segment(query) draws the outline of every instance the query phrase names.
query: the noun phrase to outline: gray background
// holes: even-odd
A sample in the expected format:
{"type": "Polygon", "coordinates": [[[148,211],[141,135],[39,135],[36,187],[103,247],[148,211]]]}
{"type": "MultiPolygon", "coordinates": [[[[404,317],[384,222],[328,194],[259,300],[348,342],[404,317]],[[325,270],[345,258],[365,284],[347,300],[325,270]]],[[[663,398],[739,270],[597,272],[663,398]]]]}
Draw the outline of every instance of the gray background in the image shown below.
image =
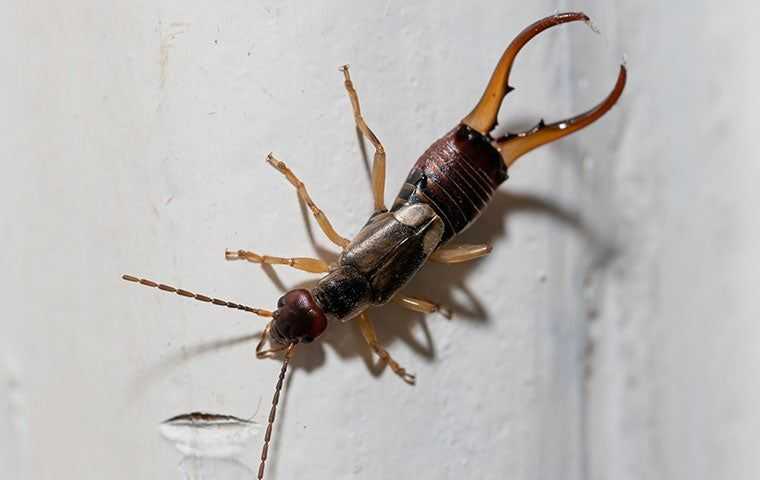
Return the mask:
{"type": "MultiPolygon", "coordinates": [[[[530,44],[518,59],[500,123],[516,129],[585,110],[609,92],[622,57],[630,66],[630,81],[620,105],[595,126],[520,160],[485,215],[463,240],[494,242],[491,257],[465,266],[430,266],[407,290],[454,306],[455,319],[411,314],[392,306],[373,313],[382,341],[399,361],[419,376],[412,389],[386,370],[378,375],[355,324],[334,325],[319,343],[298,350],[275,437],[269,478],[664,479],[755,479],[760,475],[758,362],[760,358],[758,175],[759,6],[754,1],[720,2],[489,1],[484,2],[103,2],[99,1],[4,3],[0,17],[2,169],[0,189],[3,317],[0,338],[0,478],[180,478],[180,455],[157,434],[158,422],[177,413],[204,410],[264,419],[279,363],[254,360],[252,342],[221,342],[258,332],[264,321],[127,284],[118,277],[127,272],[261,307],[272,307],[282,291],[313,276],[223,261],[224,248],[245,248],[276,255],[320,255],[332,260],[328,242],[304,214],[290,186],[263,159],[272,149],[300,175],[339,231],[351,236],[371,211],[369,183],[337,65],[350,62],[367,120],[388,149],[388,202],[418,154],[471,110],[506,43],[531,21],[558,10],[584,10],[593,17],[600,36],[581,24],[559,27],[530,44]]],[[[238,464],[256,468],[258,437],[238,464]]]]}

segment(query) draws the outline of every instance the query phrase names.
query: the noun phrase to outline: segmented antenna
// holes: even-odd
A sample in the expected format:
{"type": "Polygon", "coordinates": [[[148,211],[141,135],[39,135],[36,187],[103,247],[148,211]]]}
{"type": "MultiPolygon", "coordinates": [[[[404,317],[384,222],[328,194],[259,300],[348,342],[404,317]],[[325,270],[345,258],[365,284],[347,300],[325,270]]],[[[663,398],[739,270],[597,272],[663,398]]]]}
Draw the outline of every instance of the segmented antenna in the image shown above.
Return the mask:
{"type": "Polygon", "coordinates": [[[291,357],[296,344],[295,343],[291,343],[288,348],[284,358],[282,367],[275,388],[275,392],[272,401],[272,406],[270,410],[266,432],[264,438],[264,443],[261,454],[261,460],[258,471],[258,480],[263,480],[264,476],[265,463],[268,455],[268,450],[272,432],[273,426],[276,416],[277,407],[279,400],[280,393],[291,357]]]}
{"type": "Polygon", "coordinates": [[[160,290],[179,295],[184,297],[191,298],[203,302],[235,309],[241,310],[264,317],[272,317],[272,312],[268,310],[255,308],[199,294],[176,288],[172,286],[155,282],[151,280],[139,278],[129,275],[122,275],[122,279],[149,287],[157,288],[160,290]]]}

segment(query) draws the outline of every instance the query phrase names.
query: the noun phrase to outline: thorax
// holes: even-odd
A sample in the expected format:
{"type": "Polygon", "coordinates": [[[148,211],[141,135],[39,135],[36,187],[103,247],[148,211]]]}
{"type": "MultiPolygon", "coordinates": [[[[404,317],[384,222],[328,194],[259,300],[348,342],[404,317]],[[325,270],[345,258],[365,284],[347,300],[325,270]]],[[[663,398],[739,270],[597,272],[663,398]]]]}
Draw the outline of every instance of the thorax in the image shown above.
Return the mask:
{"type": "Polygon", "coordinates": [[[381,212],[373,215],[340,256],[335,269],[320,280],[313,290],[313,294],[329,318],[347,320],[369,307],[386,303],[405,285],[424,264],[442,240],[445,227],[442,220],[428,204],[402,205],[391,211],[381,212]]]}

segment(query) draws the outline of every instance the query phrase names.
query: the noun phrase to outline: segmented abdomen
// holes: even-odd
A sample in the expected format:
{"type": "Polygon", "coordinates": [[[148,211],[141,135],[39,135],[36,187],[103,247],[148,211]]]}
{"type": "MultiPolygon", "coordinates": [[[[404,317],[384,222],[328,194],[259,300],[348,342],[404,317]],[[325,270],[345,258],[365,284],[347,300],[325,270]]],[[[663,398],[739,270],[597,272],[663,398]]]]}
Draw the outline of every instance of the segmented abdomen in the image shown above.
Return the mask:
{"type": "Polygon", "coordinates": [[[446,241],[467,228],[479,215],[488,203],[494,191],[507,177],[507,169],[499,154],[486,137],[464,125],[459,125],[429,147],[417,161],[408,176],[406,181],[394,203],[392,211],[406,204],[424,203],[430,205],[443,220],[445,225],[445,230],[442,242],[446,241]]]}

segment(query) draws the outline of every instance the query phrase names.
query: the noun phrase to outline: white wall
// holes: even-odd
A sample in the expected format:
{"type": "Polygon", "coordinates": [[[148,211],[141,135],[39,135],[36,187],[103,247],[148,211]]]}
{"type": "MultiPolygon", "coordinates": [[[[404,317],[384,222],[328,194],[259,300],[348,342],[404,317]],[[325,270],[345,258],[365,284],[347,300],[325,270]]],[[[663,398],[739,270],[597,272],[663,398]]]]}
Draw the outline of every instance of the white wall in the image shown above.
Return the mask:
{"type": "MultiPolygon", "coordinates": [[[[725,8],[716,2],[446,2],[388,2],[375,6],[353,2],[117,2],[79,2],[4,5],[0,19],[2,83],[0,91],[3,172],[0,190],[4,309],[0,349],[0,478],[181,478],[178,453],[158,436],[157,423],[177,413],[203,410],[265,419],[278,363],[254,360],[251,341],[215,350],[216,343],[257,332],[263,321],[127,284],[118,277],[127,272],[261,307],[271,307],[283,290],[311,277],[278,268],[275,281],[254,265],[223,262],[224,248],[247,248],[278,255],[327,255],[330,246],[313,224],[310,231],[291,187],[262,160],[273,149],[301,176],[339,231],[349,236],[361,226],[371,207],[369,184],[337,66],[350,62],[367,120],[388,148],[388,202],[418,155],[473,107],[504,45],[526,24],[556,10],[583,9],[594,18],[600,37],[581,24],[562,27],[530,44],[518,60],[501,122],[516,129],[586,109],[608,92],[624,54],[631,71],[623,102],[599,124],[557,145],[534,152],[519,162],[488,212],[463,240],[494,242],[492,257],[466,266],[430,266],[408,290],[454,306],[454,320],[413,315],[391,306],[373,314],[381,339],[398,360],[419,376],[412,389],[386,371],[373,373],[356,324],[335,325],[320,343],[298,349],[275,437],[268,478],[689,479],[749,479],[758,477],[760,302],[757,298],[760,228],[756,208],[758,107],[757,5],[746,0],[725,8]]],[[[257,468],[258,438],[235,468],[257,468]]]]}

